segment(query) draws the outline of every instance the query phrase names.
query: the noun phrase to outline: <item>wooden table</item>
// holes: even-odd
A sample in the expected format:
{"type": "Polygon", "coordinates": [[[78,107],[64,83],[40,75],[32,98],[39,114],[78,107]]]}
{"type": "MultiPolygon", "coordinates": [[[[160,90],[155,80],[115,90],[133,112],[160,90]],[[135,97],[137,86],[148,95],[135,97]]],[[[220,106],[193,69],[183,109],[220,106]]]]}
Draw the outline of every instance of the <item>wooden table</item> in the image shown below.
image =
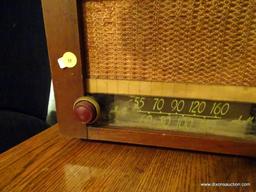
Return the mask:
{"type": "Polygon", "coordinates": [[[120,144],[88,141],[77,139],[66,138],[58,134],[58,127],[55,126],[51,128],[0,155],[0,191],[10,192],[25,191],[52,191],[56,192],[75,191],[89,191],[93,192],[102,191],[126,191],[130,192],[135,191],[160,191],[176,192],[212,191],[216,192],[221,191],[256,191],[256,161],[252,159],[229,156],[217,155],[159,148],[120,144]],[[215,183],[234,185],[233,183],[250,183],[250,186],[238,187],[225,187],[201,186],[201,183],[215,183]]]}

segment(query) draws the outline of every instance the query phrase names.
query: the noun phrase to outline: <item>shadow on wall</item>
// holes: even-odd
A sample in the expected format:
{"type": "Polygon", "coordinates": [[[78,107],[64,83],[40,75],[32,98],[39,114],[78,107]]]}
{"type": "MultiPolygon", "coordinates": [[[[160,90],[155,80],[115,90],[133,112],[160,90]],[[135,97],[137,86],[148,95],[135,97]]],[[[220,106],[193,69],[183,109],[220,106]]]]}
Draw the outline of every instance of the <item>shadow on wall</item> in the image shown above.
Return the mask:
{"type": "Polygon", "coordinates": [[[15,145],[44,130],[49,126],[46,122],[48,101],[50,88],[50,73],[47,50],[46,42],[45,38],[42,12],[40,0],[32,0],[14,1],[2,0],[0,7],[0,93],[0,153],[15,145]]]}

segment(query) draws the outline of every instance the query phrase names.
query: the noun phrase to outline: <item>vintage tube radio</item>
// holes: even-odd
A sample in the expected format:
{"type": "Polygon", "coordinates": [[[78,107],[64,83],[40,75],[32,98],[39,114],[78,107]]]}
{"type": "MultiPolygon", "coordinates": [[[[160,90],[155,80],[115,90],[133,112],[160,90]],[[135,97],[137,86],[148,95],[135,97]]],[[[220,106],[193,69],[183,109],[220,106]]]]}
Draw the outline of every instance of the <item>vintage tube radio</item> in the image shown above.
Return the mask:
{"type": "Polygon", "coordinates": [[[248,0],[190,0],[64,0],[42,0],[46,35],[57,106],[57,115],[61,133],[73,137],[94,140],[108,141],[156,146],[248,156],[256,156],[256,32],[256,1],[248,0]]]}

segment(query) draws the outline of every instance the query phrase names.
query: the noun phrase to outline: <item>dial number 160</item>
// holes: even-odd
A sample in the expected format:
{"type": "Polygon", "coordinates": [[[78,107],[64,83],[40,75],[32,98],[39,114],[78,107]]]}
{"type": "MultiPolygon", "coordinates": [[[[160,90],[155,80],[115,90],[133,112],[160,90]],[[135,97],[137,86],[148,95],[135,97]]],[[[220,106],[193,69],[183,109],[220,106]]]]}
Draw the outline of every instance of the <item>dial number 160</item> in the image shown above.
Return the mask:
{"type": "Polygon", "coordinates": [[[211,111],[210,112],[211,115],[220,115],[224,116],[225,115],[229,112],[230,108],[230,104],[228,103],[217,103],[215,102],[212,107],[211,111]]]}

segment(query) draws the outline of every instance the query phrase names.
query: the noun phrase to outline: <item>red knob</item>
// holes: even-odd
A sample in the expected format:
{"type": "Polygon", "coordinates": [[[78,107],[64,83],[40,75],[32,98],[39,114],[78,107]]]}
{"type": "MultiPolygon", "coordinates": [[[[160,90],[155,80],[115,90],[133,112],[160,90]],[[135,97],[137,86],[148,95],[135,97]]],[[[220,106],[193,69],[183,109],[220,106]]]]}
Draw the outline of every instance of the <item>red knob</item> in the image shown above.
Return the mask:
{"type": "Polygon", "coordinates": [[[82,123],[89,124],[94,122],[97,116],[97,112],[96,109],[94,105],[88,101],[81,101],[77,103],[76,103],[74,107],[74,111],[77,117],[82,123]]]}

